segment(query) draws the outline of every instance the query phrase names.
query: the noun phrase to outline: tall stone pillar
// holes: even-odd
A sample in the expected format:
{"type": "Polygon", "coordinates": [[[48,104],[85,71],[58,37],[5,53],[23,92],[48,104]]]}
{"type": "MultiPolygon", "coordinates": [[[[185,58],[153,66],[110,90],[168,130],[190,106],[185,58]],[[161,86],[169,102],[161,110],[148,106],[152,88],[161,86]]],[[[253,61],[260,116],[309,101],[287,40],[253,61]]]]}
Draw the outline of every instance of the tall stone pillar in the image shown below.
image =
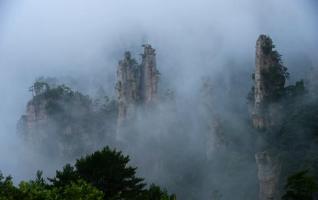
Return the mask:
{"type": "Polygon", "coordinates": [[[140,80],[139,81],[140,73],[140,69],[136,61],[131,56],[130,52],[126,52],[123,59],[119,61],[117,69],[117,78],[116,89],[118,104],[118,118],[117,123],[118,127],[122,126],[125,120],[129,119],[133,115],[136,105],[140,98],[139,90],[139,86],[140,80]]]}
{"type": "MultiPolygon", "coordinates": [[[[253,127],[258,130],[267,130],[272,132],[275,131],[275,127],[280,124],[281,118],[281,107],[280,98],[284,90],[285,82],[287,75],[287,68],[284,67],[281,61],[279,53],[274,49],[274,45],[271,38],[265,35],[260,35],[256,43],[256,50],[254,82],[254,86],[252,89],[251,115],[253,127]]],[[[259,194],[259,200],[278,200],[279,186],[278,187],[279,182],[281,165],[276,155],[271,154],[265,148],[265,151],[256,153],[255,155],[258,171],[258,176],[260,189],[259,194]]]]}
{"type": "Polygon", "coordinates": [[[123,59],[119,61],[117,69],[117,78],[116,89],[118,105],[118,110],[117,131],[123,127],[133,120],[136,114],[138,107],[141,107],[146,104],[151,103],[155,101],[157,97],[157,89],[159,73],[157,69],[156,62],[156,57],[155,50],[148,43],[147,45],[143,45],[144,49],[144,53],[142,55],[142,63],[139,65],[136,60],[132,58],[130,52],[126,52],[123,59]]]}
{"type": "Polygon", "coordinates": [[[264,151],[265,152],[260,152],[255,155],[257,165],[258,169],[259,189],[259,200],[277,200],[279,199],[278,188],[279,180],[281,169],[281,164],[278,158],[272,155],[268,152],[264,151]]]}
{"type": "Polygon", "coordinates": [[[143,45],[144,49],[144,53],[142,55],[142,61],[141,68],[142,66],[141,86],[141,91],[142,95],[143,103],[148,103],[153,102],[156,98],[157,92],[157,88],[159,73],[157,69],[156,62],[156,58],[155,49],[152,48],[151,45],[147,44],[143,45]]]}

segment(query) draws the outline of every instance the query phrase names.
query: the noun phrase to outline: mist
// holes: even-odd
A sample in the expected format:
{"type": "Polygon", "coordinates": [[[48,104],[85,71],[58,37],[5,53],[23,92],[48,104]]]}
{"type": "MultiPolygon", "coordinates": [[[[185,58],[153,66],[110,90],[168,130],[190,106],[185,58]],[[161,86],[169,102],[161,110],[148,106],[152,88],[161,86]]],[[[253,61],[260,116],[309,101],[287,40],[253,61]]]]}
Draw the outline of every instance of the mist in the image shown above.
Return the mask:
{"type": "MultiPolygon", "coordinates": [[[[30,178],[40,166],[50,174],[63,163],[57,162],[47,166],[48,158],[33,154],[25,149],[19,136],[16,132],[17,121],[25,111],[27,102],[32,98],[29,88],[37,77],[54,77],[71,82],[71,86],[85,94],[94,95],[98,87],[102,86],[110,97],[115,97],[116,66],[126,50],[131,51],[134,57],[140,59],[139,55],[142,51],[142,44],[149,43],[156,49],[158,68],[161,74],[159,86],[161,90],[172,89],[175,93],[178,112],[171,112],[169,105],[163,104],[147,123],[142,116],[137,125],[139,132],[135,139],[137,146],[119,145],[124,151],[132,156],[132,160],[149,180],[159,182],[175,192],[182,190],[164,178],[164,174],[177,173],[177,164],[172,164],[173,170],[159,170],[153,173],[154,166],[149,165],[154,158],[163,159],[167,152],[162,144],[169,140],[167,147],[177,146],[168,152],[176,152],[168,158],[175,156],[185,160],[196,159],[200,171],[200,156],[203,151],[204,135],[200,123],[195,117],[205,114],[194,106],[201,101],[199,92],[204,78],[209,78],[214,83],[213,98],[214,111],[223,115],[228,120],[236,118],[236,114],[230,111],[233,107],[239,112],[246,109],[246,96],[251,86],[251,75],[254,69],[255,49],[255,42],[259,34],[267,34],[272,37],[291,74],[290,82],[306,77],[312,68],[316,68],[318,64],[317,53],[318,47],[317,2],[308,0],[270,0],[266,1],[244,0],[239,1],[231,0],[195,0],[154,1],[138,0],[133,1],[115,0],[106,1],[64,0],[45,1],[41,0],[5,0],[0,2],[0,74],[2,97],[0,108],[0,169],[7,174],[14,174],[16,180],[30,178]],[[183,128],[188,131],[170,134],[164,131],[148,133],[148,127],[153,127],[153,121],[160,121],[156,126],[156,130],[168,130],[177,123],[184,125],[187,120],[192,122],[183,128]],[[182,148],[183,144],[188,144],[191,148],[182,148]],[[154,149],[149,149],[154,145],[159,145],[154,149]]],[[[246,163],[241,166],[247,171],[254,169],[251,163],[246,163]]],[[[234,136],[250,142],[251,138],[244,134],[234,136]]],[[[216,182],[206,180],[204,191],[216,182]]],[[[214,161],[221,160],[228,155],[215,155],[214,161]]],[[[220,185],[220,190],[235,187],[220,185]]],[[[213,170],[221,170],[219,166],[214,166],[213,170]]],[[[202,200],[206,197],[203,191],[202,200]]],[[[244,170],[240,176],[244,177],[244,170]]]]}

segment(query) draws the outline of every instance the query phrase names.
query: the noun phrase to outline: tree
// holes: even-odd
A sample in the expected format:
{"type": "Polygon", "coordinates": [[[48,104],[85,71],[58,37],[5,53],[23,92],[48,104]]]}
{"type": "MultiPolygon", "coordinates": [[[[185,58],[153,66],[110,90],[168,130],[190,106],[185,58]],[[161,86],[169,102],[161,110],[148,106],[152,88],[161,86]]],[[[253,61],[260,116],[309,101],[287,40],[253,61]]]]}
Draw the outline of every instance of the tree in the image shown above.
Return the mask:
{"type": "Polygon", "coordinates": [[[0,173],[0,200],[104,200],[176,200],[175,195],[169,195],[166,190],[162,190],[159,186],[151,185],[149,189],[144,189],[145,185],[142,178],[136,177],[136,168],[132,167],[128,165],[129,160],[129,156],[125,156],[119,151],[109,149],[109,146],[92,154],[82,158],[76,161],[75,167],[69,164],[65,165],[61,171],[56,171],[55,178],[48,178],[51,184],[47,183],[42,176],[42,171],[38,171],[34,180],[21,182],[18,187],[14,187],[11,176],[5,177],[0,173]]]}
{"type": "Polygon", "coordinates": [[[99,189],[104,192],[105,198],[103,198],[108,200],[111,199],[113,200],[118,199],[134,199],[142,194],[145,185],[142,178],[136,177],[136,168],[127,165],[130,160],[128,156],[123,156],[121,151],[112,150],[108,147],[105,148],[92,154],[77,160],[75,165],[77,172],[79,176],[99,189]]]}
{"type": "Polygon", "coordinates": [[[45,181],[43,177],[43,172],[41,171],[37,171],[35,180],[28,181],[23,181],[19,184],[19,188],[18,188],[22,196],[18,199],[20,200],[59,200],[57,195],[54,190],[51,189],[45,181]]]}
{"type": "Polygon", "coordinates": [[[14,200],[103,200],[103,193],[96,188],[82,180],[78,180],[62,187],[47,187],[47,185],[44,185],[37,181],[21,182],[19,186],[19,190],[21,194],[19,198],[14,198],[14,200]]]}
{"type": "Polygon", "coordinates": [[[56,174],[54,178],[48,178],[48,180],[52,183],[54,187],[60,188],[70,184],[80,179],[77,172],[76,172],[74,167],[69,164],[68,164],[64,166],[62,171],[56,171],[56,174]]]}
{"type": "Polygon", "coordinates": [[[59,199],[55,197],[57,196],[53,190],[51,190],[44,185],[36,181],[32,181],[28,182],[22,181],[19,185],[19,189],[21,193],[21,198],[18,199],[21,200],[54,200],[59,199]]]}
{"type": "Polygon", "coordinates": [[[307,170],[305,171],[301,171],[294,174],[288,177],[286,186],[285,187],[286,191],[282,198],[284,200],[313,200],[313,194],[318,191],[318,187],[315,178],[309,175],[307,170]]]}
{"type": "Polygon", "coordinates": [[[152,184],[151,184],[148,190],[145,191],[143,196],[139,199],[142,200],[176,200],[176,199],[175,195],[169,195],[167,191],[166,190],[162,190],[159,186],[152,184]]]}
{"type": "Polygon", "coordinates": [[[71,182],[70,184],[66,185],[62,192],[59,193],[61,197],[61,200],[102,200],[103,198],[103,192],[99,190],[91,185],[82,180],[78,180],[77,182],[71,182]]]}
{"type": "Polygon", "coordinates": [[[271,94],[265,99],[269,102],[274,102],[280,99],[282,96],[284,92],[284,88],[286,80],[289,78],[289,74],[287,70],[287,67],[285,67],[282,61],[281,56],[275,48],[275,46],[271,38],[268,36],[263,35],[263,41],[261,45],[263,52],[267,58],[269,62],[269,66],[268,66],[267,70],[262,70],[261,73],[262,77],[264,80],[264,86],[266,90],[271,94]]]}
{"type": "Polygon", "coordinates": [[[21,194],[19,190],[13,185],[12,178],[11,176],[5,177],[3,175],[0,170],[0,200],[14,200],[19,199],[20,196],[21,198],[21,194]]]}
{"type": "Polygon", "coordinates": [[[73,183],[79,183],[83,180],[102,191],[104,195],[104,199],[111,200],[123,199],[128,200],[136,199],[141,200],[174,200],[177,198],[173,195],[169,195],[166,190],[162,190],[159,186],[151,185],[148,189],[144,189],[145,185],[142,178],[136,177],[136,168],[128,166],[129,160],[129,156],[124,156],[120,151],[112,150],[108,147],[105,148],[92,154],[77,160],[75,164],[75,168],[69,164],[64,167],[62,171],[56,171],[56,174],[54,178],[49,178],[49,180],[52,184],[52,187],[58,188],[64,191],[70,185],[74,185],[72,191],[76,191],[76,185],[73,183]]]}
{"type": "Polygon", "coordinates": [[[116,101],[107,99],[102,99],[100,104],[93,104],[93,99],[88,96],[65,85],[51,84],[42,80],[34,83],[34,87],[40,91],[28,102],[26,115],[23,115],[19,121],[18,128],[19,134],[23,135],[28,142],[32,147],[39,148],[44,154],[53,155],[64,155],[62,156],[69,159],[79,156],[93,148],[96,144],[97,140],[100,145],[105,140],[109,141],[113,139],[116,126],[117,114],[117,105],[116,101]],[[29,126],[29,118],[36,118],[32,122],[33,126],[29,126]],[[87,137],[90,137],[90,140],[95,142],[87,142],[87,137]],[[53,146],[59,148],[48,148],[48,145],[53,146]],[[46,137],[36,137],[42,135],[46,137]],[[49,149],[51,152],[45,152],[49,149]]]}

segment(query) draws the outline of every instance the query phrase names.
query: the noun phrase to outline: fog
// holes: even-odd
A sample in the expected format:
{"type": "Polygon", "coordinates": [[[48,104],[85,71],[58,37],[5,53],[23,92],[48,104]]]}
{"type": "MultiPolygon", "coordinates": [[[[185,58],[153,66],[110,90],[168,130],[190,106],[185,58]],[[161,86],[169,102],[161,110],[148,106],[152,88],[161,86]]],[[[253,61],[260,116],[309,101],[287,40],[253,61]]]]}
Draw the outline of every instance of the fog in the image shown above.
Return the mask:
{"type": "MultiPolygon", "coordinates": [[[[86,94],[93,94],[98,85],[104,88],[109,96],[114,96],[114,88],[116,76],[116,66],[124,51],[130,50],[136,59],[142,50],[141,45],[148,42],[156,49],[158,68],[161,74],[160,86],[163,90],[169,88],[176,92],[176,101],[182,111],[180,115],[195,118],[196,114],[188,110],[191,106],[200,101],[198,93],[202,84],[202,77],[208,77],[217,83],[214,96],[218,111],[224,111],[229,120],[233,115],[220,105],[242,105],[241,110],[245,108],[246,95],[251,86],[250,74],[254,71],[255,42],[260,33],[271,35],[275,44],[291,74],[291,82],[308,75],[310,69],[317,66],[318,21],[317,2],[308,0],[270,0],[266,1],[244,0],[239,1],[233,0],[176,0],[170,1],[154,0],[150,1],[142,0],[127,1],[121,0],[97,0],[93,1],[81,0],[23,0],[1,0],[0,5],[0,86],[1,95],[0,112],[0,169],[7,174],[13,174],[16,180],[30,178],[39,167],[48,168],[42,170],[54,170],[45,165],[46,159],[32,155],[22,147],[20,138],[16,133],[16,124],[19,118],[25,111],[26,104],[32,96],[28,89],[36,78],[42,76],[74,80],[74,87],[86,94]],[[222,99],[233,94],[236,99],[222,99]]],[[[192,148],[187,148],[186,153],[200,151],[197,134],[200,130],[200,124],[194,121],[188,128],[193,131],[190,135],[192,148]]],[[[151,180],[159,181],[164,174],[153,175],[147,169],[147,163],[142,163],[141,169],[151,180]]],[[[146,149],[128,147],[127,151],[132,153],[134,157],[146,149]]],[[[167,140],[179,141],[180,134],[171,134],[167,140]]],[[[163,125],[169,124],[167,117],[158,115],[163,125]]],[[[169,186],[169,177],[160,182],[169,186]]],[[[140,159],[136,158],[136,164],[141,164],[140,159]]],[[[60,164],[53,164],[54,168],[60,164]]],[[[144,129],[141,134],[146,134],[144,129]]]]}

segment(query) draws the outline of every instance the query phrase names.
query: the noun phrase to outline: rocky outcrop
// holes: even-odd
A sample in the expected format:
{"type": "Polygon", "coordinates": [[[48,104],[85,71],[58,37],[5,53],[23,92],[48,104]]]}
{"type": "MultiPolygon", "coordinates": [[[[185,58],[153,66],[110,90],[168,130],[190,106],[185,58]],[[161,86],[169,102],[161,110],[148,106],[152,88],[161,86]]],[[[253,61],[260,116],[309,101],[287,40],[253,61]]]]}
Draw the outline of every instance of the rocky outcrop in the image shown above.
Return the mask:
{"type": "Polygon", "coordinates": [[[279,110],[280,106],[276,104],[277,100],[281,94],[281,91],[284,89],[285,81],[287,75],[286,68],[282,64],[278,52],[274,50],[274,46],[271,38],[265,35],[261,35],[258,39],[256,45],[256,51],[255,74],[253,75],[254,83],[255,83],[253,89],[251,96],[252,100],[252,122],[254,127],[258,129],[266,129],[276,124],[279,119],[276,117],[280,116],[275,111],[279,110]]]}
{"type": "Polygon", "coordinates": [[[143,52],[142,57],[141,72],[142,70],[141,77],[141,95],[143,103],[150,103],[156,100],[157,94],[157,87],[158,83],[159,73],[156,66],[156,58],[155,49],[154,49],[149,45],[143,45],[144,49],[144,54],[143,52]]]}
{"type": "MultiPolygon", "coordinates": [[[[112,102],[104,102],[97,106],[89,97],[71,89],[64,85],[53,87],[52,86],[45,88],[40,87],[33,91],[33,98],[27,103],[26,112],[20,119],[18,123],[18,133],[25,138],[26,144],[38,151],[43,151],[51,155],[55,155],[67,158],[72,158],[86,152],[93,148],[106,138],[110,141],[115,130],[117,115],[117,105],[112,102]]],[[[39,84],[37,81],[32,88],[39,84]]]]}
{"type": "MultiPolygon", "coordinates": [[[[285,91],[285,82],[288,76],[287,68],[283,66],[280,55],[276,50],[271,38],[265,35],[260,35],[256,44],[256,52],[255,73],[253,74],[254,86],[249,96],[252,125],[257,130],[265,130],[271,132],[275,132],[275,127],[280,126],[282,115],[282,106],[280,100],[285,91]]],[[[281,165],[276,155],[272,154],[266,149],[264,151],[256,153],[255,156],[258,170],[259,188],[260,186],[259,196],[259,200],[272,200],[279,199],[279,181],[281,165]]],[[[265,135],[266,138],[271,136],[265,135]]]]}
{"type": "Polygon", "coordinates": [[[45,84],[43,84],[39,82],[35,82],[33,86],[30,89],[33,95],[33,99],[32,100],[28,102],[26,109],[26,114],[22,115],[18,123],[18,132],[22,135],[23,135],[26,140],[33,141],[39,141],[42,139],[41,138],[45,137],[41,131],[43,127],[47,124],[48,116],[47,109],[46,111],[47,101],[43,99],[39,99],[38,96],[43,94],[44,93],[49,89],[48,85],[45,85],[47,87],[41,87],[45,84]]]}
{"type": "Polygon", "coordinates": [[[130,52],[126,52],[123,59],[119,61],[117,72],[117,79],[116,88],[118,104],[118,119],[117,126],[122,127],[126,121],[133,118],[136,111],[138,105],[143,105],[147,104],[152,103],[156,100],[157,96],[157,89],[159,73],[156,66],[156,57],[155,50],[151,46],[147,44],[143,45],[144,49],[144,53],[142,55],[142,63],[139,65],[136,60],[132,58],[130,52]]]}
{"type": "Polygon", "coordinates": [[[117,82],[116,87],[118,106],[118,126],[121,126],[123,123],[129,116],[128,114],[133,113],[137,104],[141,100],[140,89],[140,78],[141,74],[140,67],[137,63],[135,59],[131,58],[130,52],[126,52],[123,60],[119,61],[119,64],[117,70],[117,82]]]}
{"type": "Polygon", "coordinates": [[[278,158],[272,155],[268,152],[264,151],[264,152],[257,153],[255,156],[258,168],[259,190],[259,200],[274,200],[279,199],[278,191],[278,187],[281,168],[281,164],[278,158]]]}

